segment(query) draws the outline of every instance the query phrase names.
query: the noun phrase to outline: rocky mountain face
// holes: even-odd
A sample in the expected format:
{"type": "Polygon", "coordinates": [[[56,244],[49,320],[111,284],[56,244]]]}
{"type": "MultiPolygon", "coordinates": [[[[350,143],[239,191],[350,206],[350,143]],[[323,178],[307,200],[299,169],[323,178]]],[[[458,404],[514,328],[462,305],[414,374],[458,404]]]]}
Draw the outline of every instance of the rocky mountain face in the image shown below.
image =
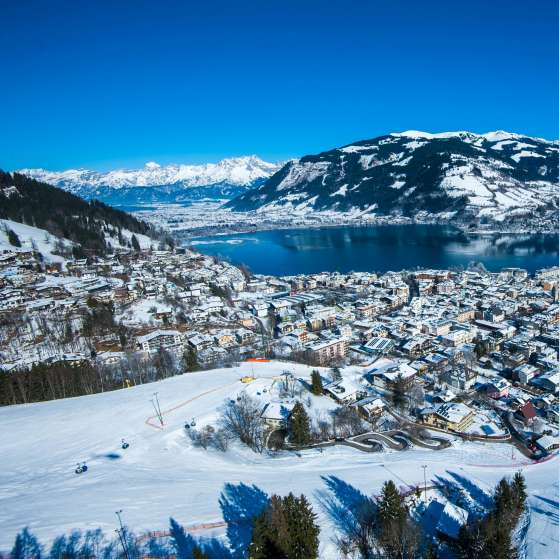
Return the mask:
{"type": "Polygon", "coordinates": [[[485,219],[501,221],[513,215],[526,215],[535,210],[542,212],[559,208],[559,143],[502,131],[479,134],[468,132],[454,132],[435,134],[408,130],[366,140],[289,162],[265,182],[230,201],[226,206],[236,211],[266,211],[281,208],[299,212],[325,211],[418,217],[431,216],[441,219],[485,219]]]}
{"type": "Polygon", "coordinates": [[[21,169],[20,173],[35,179],[61,188],[87,199],[95,198],[114,205],[123,205],[147,203],[166,203],[188,201],[206,198],[230,199],[263,182],[279,169],[281,165],[266,162],[255,156],[247,156],[221,160],[217,163],[210,163],[202,165],[172,165],[162,166],[153,162],[147,163],[142,169],[122,170],[103,172],[80,169],[73,169],[60,172],[49,171],[42,169],[21,169]]]}

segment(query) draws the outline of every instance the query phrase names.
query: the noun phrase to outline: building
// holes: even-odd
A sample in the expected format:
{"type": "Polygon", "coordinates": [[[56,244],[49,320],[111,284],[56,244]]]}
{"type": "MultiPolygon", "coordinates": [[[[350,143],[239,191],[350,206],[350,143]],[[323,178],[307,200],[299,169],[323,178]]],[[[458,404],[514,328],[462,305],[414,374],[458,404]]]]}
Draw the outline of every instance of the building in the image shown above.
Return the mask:
{"type": "Polygon", "coordinates": [[[365,391],[361,387],[346,379],[343,379],[330,383],[324,387],[324,392],[331,397],[337,402],[345,405],[354,403],[365,395],[365,391]]]}
{"type": "Polygon", "coordinates": [[[488,396],[494,399],[497,399],[508,396],[511,385],[506,379],[502,378],[497,378],[488,384],[485,389],[488,396]]]}
{"type": "Polygon", "coordinates": [[[275,428],[280,428],[285,426],[293,408],[294,404],[287,402],[270,402],[265,405],[260,415],[261,417],[268,426],[275,428]]]}
{"type": "Polygon", "coordinates": [[[141,350],[148,352],[153,352],[158,350],[161,348],[169,350],[180,350],[183,346],[183,342],[181,333],[175,330],[156,330],[148,334],[138,337],[136,341],[141,350]]]}
{"type": "Polygon", "coordinates": [[[436,407],[426,409],[421,412],[422,419],[425,424],[450,431],[459,432],[465,432],[474,422],[475,416],[475,412],[466,405],[462,403],[443,403],[436,407]]]}
{"type": "Polygon", "coordinates": [[[314,343],[307,348],[307,354],[314,364],[325,365],[342,358],[347,354],[348,342],[345,338],[332,338],[334,339],[314,343]]]}

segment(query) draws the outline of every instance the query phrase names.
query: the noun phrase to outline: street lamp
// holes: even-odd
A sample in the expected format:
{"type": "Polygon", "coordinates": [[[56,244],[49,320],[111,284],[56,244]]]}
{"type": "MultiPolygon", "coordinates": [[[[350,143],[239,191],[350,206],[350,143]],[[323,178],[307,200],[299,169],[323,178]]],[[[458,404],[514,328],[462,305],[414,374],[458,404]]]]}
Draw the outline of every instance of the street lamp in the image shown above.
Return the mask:
{"type": "Polygon", "coordinates": [[[426,473],[427,465],[422,465],[421,467],[423,468],[424,474],[424,485],[425,503],[427,500],[427,490],[426,473]]]}

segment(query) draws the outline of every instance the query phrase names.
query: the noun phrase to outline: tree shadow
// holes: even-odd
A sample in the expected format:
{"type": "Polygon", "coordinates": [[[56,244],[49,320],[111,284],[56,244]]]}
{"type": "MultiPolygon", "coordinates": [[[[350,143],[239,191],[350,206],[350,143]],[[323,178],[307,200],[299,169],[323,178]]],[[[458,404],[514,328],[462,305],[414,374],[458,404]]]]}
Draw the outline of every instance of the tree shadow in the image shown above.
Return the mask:
{"type": "Polygon", "coordinates": [[[475,518],[479,518],[485,514],[487,510],[486,508],[479,505],[459,483],[452,479],[440,476],[435,476],[437,490],[442,497],[457,506],[467,511],[469,516],[475,518]]]}
{"type": "MultiPolygon", "coordinates": [[[[231,553],[223,543],[215,538],[195,538],[184,529],[179,523],[172,518],[170,520],[171,546],[177,559],[192,559],[193,555],[195,549],[200,549],[211,559],[231,559],[231,553]]],[[[169,557],[170,555],[168,548],[166,554],[158,555],[157,552],[164,552],[166,548],[159,546],[154,538],[148,545],[149,555],[155,557],[169,557]]]]}
{"type": "MultiPolygon", "coordinates": [[[[559,525],[559,513],[555,511],[551,510],[547,510],[538,506],[532,506],[531,509],[534,512],[547,516],[551,522],[555,525],[559,525]]],[[[537,495],[533,496],[554,509],[559,509],[559,502],[548,498],[537,495]]]]}
{"type": "Polygon", "coordinates": [[[246,558],[247,549],[252,539],[253,519],[262,513],[269,502],[269,496],[255,485],[237,484],[226,483],[219,499],[219,504],[222,511],[223,518],[227,525],[226,532],[233,558],[246,558]]]}
{"type": "Polygon", "coordinates": [[[447,472],[454,480],[460,484],[470,497],[475,502],[486,511],[492,508],[494,504],[492,496],[469,479],[455,472],[452,472],[447,470],[447,472]]]}
{"type": "Polygon", "coordinates": [[[345,537],[352,538],[361,528],[365,523],[373,521],[374,516],[377,506],[373,499],[365,495],[361,491],[342,480],[334,476],[322,476],[322,479],[326,485],[327,490],[320,490],[315,493],[320,505],[330,518],[336,527],[345,537]]]}

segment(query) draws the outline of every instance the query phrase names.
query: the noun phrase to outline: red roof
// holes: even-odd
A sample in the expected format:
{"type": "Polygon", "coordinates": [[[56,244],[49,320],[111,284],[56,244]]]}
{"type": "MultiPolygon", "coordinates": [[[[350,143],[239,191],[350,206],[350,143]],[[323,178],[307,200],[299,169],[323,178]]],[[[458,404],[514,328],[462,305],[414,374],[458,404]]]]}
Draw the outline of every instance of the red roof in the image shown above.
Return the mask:
{"type": "Polygon", "coordinates": [[[536,418],[537,414],[536,410],[531,401],[529,401],[523,406],[519,409],[520,414],[526,419],[531,419],[536,418]]]}

